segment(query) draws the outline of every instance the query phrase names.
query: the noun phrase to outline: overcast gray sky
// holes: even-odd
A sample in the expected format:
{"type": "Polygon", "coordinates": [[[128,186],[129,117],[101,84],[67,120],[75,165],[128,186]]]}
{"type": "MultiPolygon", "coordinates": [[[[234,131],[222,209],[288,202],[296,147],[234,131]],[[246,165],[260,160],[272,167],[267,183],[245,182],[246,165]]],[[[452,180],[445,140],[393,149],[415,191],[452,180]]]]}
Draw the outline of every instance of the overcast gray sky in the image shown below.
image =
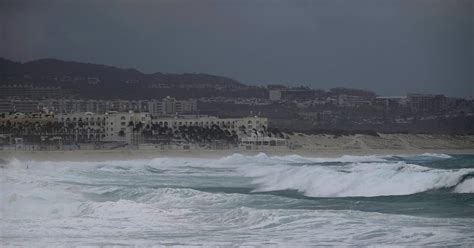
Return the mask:
{"type": "Polygon", "coordinates": [[[382,95],[403,95],[407,92],[443,93],[453,96],[474,96],[474,78],[474,6],[471,0],[288,0],[202,0],[198,1],[162,0],[88,0],[76,1],[68,0],[48,1],[0,0],[0,57],[21,61],[51,57],[61,59],[136,68],[144,72],[200,72],[228,76],[248,84],[276,84],[304,85],[325,89],[338,86],[371,89],[382,95]]]}

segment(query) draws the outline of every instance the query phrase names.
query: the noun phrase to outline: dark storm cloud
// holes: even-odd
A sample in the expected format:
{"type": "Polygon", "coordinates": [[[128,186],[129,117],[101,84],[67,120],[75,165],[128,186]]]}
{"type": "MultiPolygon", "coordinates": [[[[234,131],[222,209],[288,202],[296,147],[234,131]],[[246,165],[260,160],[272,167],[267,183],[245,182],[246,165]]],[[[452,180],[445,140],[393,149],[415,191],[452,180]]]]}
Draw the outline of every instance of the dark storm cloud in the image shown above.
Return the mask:
{"type": "Polygon", "coordinates": [[[314,88],[328,88],[338,86],[372,89],[383,95],[398,95],[416,91],[462,96],[474,95],[473,68],[474,45],[473,36],[473,3],[469,0],[417,0],[379,1],[375,0],[345,1],[338,0],[314,1],[283,1],[279,0],[257,1],[242,0],[190,1],[136,1],[128,0],[110,1],[106,0],[88,1],[10,1],[0,0],[0,56],[21,61],[46,57],[108,64],[124,67],[135,67],[146,72],[205,72],[233,77],[243,82],[255,84],[278,83],[310,85],[314,88]]]}

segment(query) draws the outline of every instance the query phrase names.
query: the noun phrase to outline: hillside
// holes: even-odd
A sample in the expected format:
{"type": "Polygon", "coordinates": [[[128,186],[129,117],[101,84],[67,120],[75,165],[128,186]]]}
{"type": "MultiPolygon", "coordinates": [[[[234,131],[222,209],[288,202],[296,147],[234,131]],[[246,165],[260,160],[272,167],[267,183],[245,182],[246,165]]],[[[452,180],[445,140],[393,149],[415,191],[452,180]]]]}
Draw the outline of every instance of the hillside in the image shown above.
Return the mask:
{"type": "Polygon", "coordinates": [[[101,98],[105,99],[110,98],[147,98],[162,97],[171,94],[176,97],[181,98],[215,95],[214,91],[227,90],[238,90],[246,88],[246,86],[230,78],[200,73],[187,73],[183,74],[159,73],[146,74],[134,69],[124,69],[105,65],[86,63],[65,61],[54,59],[42,59],[20,63],[0,58],[0,84],[30,84],[36,86],[53,86],[60,87],[74,97],[101,98]]]}

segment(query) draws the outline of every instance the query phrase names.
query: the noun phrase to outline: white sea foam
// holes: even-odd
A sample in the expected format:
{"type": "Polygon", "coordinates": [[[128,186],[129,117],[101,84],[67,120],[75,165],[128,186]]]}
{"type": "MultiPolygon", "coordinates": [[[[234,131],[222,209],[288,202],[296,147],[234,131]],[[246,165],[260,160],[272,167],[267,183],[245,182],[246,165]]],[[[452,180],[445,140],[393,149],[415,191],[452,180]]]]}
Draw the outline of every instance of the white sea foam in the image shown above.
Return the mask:
{"type": "Polygon", "coordinates": [[[396,155],[386,156],[386,158],[395,157],[399,157],[408,159],[419,160],[432,160],[445,159],[449,159],[453,157],[447,154],[437,153],[421,153],[423,154],[411,155],[396,155]]]}
{"type": "Polygon", "coordinates": [[[230,156],[224,157],[218,161],[225,163],[254,164],[256,163],[261,164],[272,164],[284,162],[285,163],[317,163],[338,162],[345,163],[368,162],[385,162],[389,159],[394,157],[415,158],[413,159],[420,158],[445,159],[452,158],[451,156],[446,154],[430,153],[425,153],[417,155],[362,155],[358,156],[354,155],[345,155],[338,157],[318,157],[304,156],[293,154],[294,155],[276,156],[269,156],[264,153],[260,153],[256,155],[244,155],[236,153],[230,156]]]}
{"type": "Polygon", "coordinates": [[[255,178],[253,182],[257,185],[256,192],[287,190],[296,190],[308,196],[319,197],[375,196],[390,195],[407,195],[436,189],[452,187],[459,183],[464,175],[474,172],[474,169],[448,170],[442,170],[432,169],[420,166],[400,162],[396,163],[357,163],[346,166],[300,166],[300,167],[284,165],[265,167],[252,168],[246,167],[242,169],[244,174],[255,178]]]}
{"type": "Polygon", "coordinates": [[[4,237],[13,237],[6,240],[6,247],[20,244],[34,246],[43,246],[49,243],[65,245],[78,245],[93,244],[98,246],[151,245],[167,245],[171,244],[213,246],[241,245],[246,246],[264,245],[287,246],[305,246],[317,243],[327,245],[361,245],[378,244],[427,245],[431,244],[444,245],[468,244],[474,240],[469,235],[471,222],[467,220],[455,220],[456,228],[452,228],[444,219],[413,217],[352,211],[312,210],[298,209],[262,209],[239,206],[238,201],[228,207],[213,204],[213,199],[208,205],[202,204],[211,198],[226,202],[234,202],[226,198],[239,198],[239,195],[216,193],[214,197],[207,193],[186,189],[179,190],[167,189],[160,192],[162,198],[155,198],[151,201],[140,201],[124,200],[100,202],[87,201],[77,206],[77,212],[68,217],[56,218],[47,217],[33,218],[28,222],[5,221],[4,237]]]}
{"type": "Polygon", "coordinates": [[[26,164],[15,158],[14,158],[10,160],[9,160],[7,165],[4,167],[7,169],[13,170],[18,169],[24,169],[26,168],[26,164]]]}
{"type": "Polygon", "coordinates": [[[372,155],[362,156],[345,155],[338,157],[306,157],[298,155],[273,156],[269,156],[263,152],[253,156],[238,154],[234,154],[230,156],[225,157],[219,160],[220,163],[237,164],[260,164],[291,163],[315,163],[338,162],[346,163],[353,162],[379,162],[386,161],[385,156],[372,155]]]}
{"type": "Polygon", "coordinates": [[[463,182],[456,186],[454,192],[459,193],[474,193],[474,178],[470,178],[463,181],[463,182]]]}
{"type": "MultiPolygon", "coordinates": [[[[315,244],[339,246],[364,246],[372,244],[389,245],[468,245],[474,242],[472,219],[453,219],[427,218],[345,210],[315,210],[306,206],[307,200],[264,194],[228,193],[223,192],[225,187],[252,187],[247,183],[253,179],[259,190],[296,189],[307,195],[329,195],[333,196],[403,194],[457,185],[463,176],[473,170],[440,170],[399,162],[387,161],[379,156],[363,156],[332,158],[311,158],[294,155],[277,157],[260,154],[256,156],[233,155],[222,159],[183,159],[161,158],[150,160],[109,161],[97,163],[93,162],[39,162],[29,161],[30,169],[26,170],[22,162],[14,161],[2,171],[0,200],[2,204],[1,218],[2,228],[0,235],[2,247],[27,246],[118,246],[182,245],[217,246],[306,246],[315,244]],[[342,165],[325,166],[320,164],[326,162],[342,162],[342,165]]],[[[467,179],[456,187],[456,192],[472,184],[471,179],[467,179]]]]}
{"type": "Polygon", "coordinates": [[[447,159],[452,158],[452,156],[445,154],[429,153],[425,153],[421,154],[421,156],[430,157],[438,158],[447,159]]]}

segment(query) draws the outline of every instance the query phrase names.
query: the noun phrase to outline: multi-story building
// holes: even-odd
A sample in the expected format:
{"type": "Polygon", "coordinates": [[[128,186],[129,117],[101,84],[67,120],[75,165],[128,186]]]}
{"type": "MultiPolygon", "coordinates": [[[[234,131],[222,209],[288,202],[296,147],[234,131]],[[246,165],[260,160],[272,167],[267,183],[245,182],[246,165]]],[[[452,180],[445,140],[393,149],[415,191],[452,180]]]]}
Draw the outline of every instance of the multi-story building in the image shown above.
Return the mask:
{"type": "Polygon", "coordinates": [[[58,98],[61,97],[61,87],[37,87],[30,85],[16,84],[11,85],[0,85],[0,98],[13,98],[22,99],[26,98],[33,99],[58,98]]]}
{"type": "Polygon", "coordinates": [[[176,129],[182,126],[194,126],[205,127],[209,128],[215,125],[219,126],[220,128],[237,131],[240,130],[245,130],[250,131],[255,129],[256,131],[266,130],[268,123],[268,119],[263,117],[259,117],[229,118],[220,118],[212,116],[175,116],[173,117],[159,117],[152,120],[152,122],[161,126],[166,126],[173,129],[176,129]]]}
{"type": "Polygon", "coordinates": [[[408,98],[405,96],[378,96],[380,97],[376,97],[374,105],[382,107],[384,108],[387,109],[392,109],[402,107],[406,107],[408,104],[408,98]]]}
{"type": "Polygon", "coordinates": [[[272,89],[270,90],[269,91],[269,100],[274,101],[278,101],[282,100],[282,94],[282,90],[278,89],[272,89]]]}
{"type": "Polygon", "coordinates": [[[132,111],[137,112],[149,112],[154,116],[185,114],[193,113],[197,112],[197,100],[178,100],[168,97],[162,100],[94,100],[72,99],[45,99],[39,100],[29,99],[12,99],[2,98],[0,102],[0,112],[21,112],[28,113],[40,111],[45,109],[52,112],[59,113],[81,113],[85,112],[104,113],[109,111],[126,112],[132,111]]]}
{"type": "Polygon", "coordinates": [[[273,89],[269,90],[269,99],[273,101],[288,100],[286,101],[303,100],[311,100],[316,97],[315,96],[316,91],[308,88],[293,88],[289,89],[273,89]]]}
{"type": "Polygon", "coordinates": [[[149,113],[139,113],[129,112],[125,113],[112,111],[104,114],[96,114],[91,112],[67,114],[59,114],[54,117],[55,121],[63,124],[65,127],[74,128],[78,127],[86,131],[85,135],[89,137],[92,135],[95,140],[106,141],[122,142],[131,143],[133,138],[132,131],[137,128],[137,124],[141,123],[140,125],[144,127],[151,124],[151,117],[149,113]],[[100,137],[96,137],[96,135],[100,135],[100,137]]]}
{"type": "Polygon", "coordinates": [[[86,112],[101,113],[105,113],[107,110],[105,101],[97,100],[89,100],[85,102],[86,106],[86,112]]]}
{"type": "Polygon", "coordinates": [[[148,111],[154,116],[174,115],[179,114],[186,114],[193,113],[197,112],[197,102],[195,99],[185,100],[177,100],[168,96],[161,101],[155,100],[148,101],[148,111]]]}
{"type": "Polygon", "coordinates": [[[11,100],[11,104],[13,108],[12,111],[15,112],[29,113],[41,111],[41,109],[39,105],[39,101],[38,100],[34,100],[28,99],[26,100],[11,100]]]}
{"type": "Polygon", "coordinates": [[[156,100],[152,100],[148,101],[148,109],[150,113],[154,116],[163,115],[164,112],[163,107],[162,101],[156,100]]]}
{"type": "MultiPolygon", "coordinates": [[[[113,111],[102,114],[88,112],[76,113],[63,113],[57,114],[42,112],[25,114],[21,113],[1,114],[0,123],[4,129],[6,125],[25,125],[22,133],[13,134],[32,140],[33,136],[46,140],[53,141],[56,146],[69,145],[89,144],[94,143],[94,147],[101,146],[106,142],[120,142],[119,146],[130,144],[136,145],[161,139],[160,136],[150,137],[144,132],[151,133],[156,130],[156,125],[173,130],[173,135],[183,127],[190,127],[215,128],[216,126],[237,136],[241,143],[244,139],[247,144],[267,144],[270,139],[265,139],[268,122],[267,118],[258,117],[234,118],[221,118],[206,116],[163,116],[153,119],[150,113],[120,112],[113,111]]],[[[179,137],[169,137],[167,142],[174,138],[176,142],[181,142],[179,137]]],[[[13,133],[8,131],[9,136],[13,133]]]]}
{"type": "Polygon", "coordinates": [[[101,127],[105,127],[106,123],[105,122],[105,114],[97,114],[89,112],[88,112],[83,113],[62,114],[58,114],[54,115],[54,120],[57,122],[64,123],[67,127],[69,124],[73,124],[75,126],[83,126],[92,128],[96,129],[96,127],[100,128],[101,127]]]}
{"type": "Polygon", "coordinates": [[[121,141],[129,143],[132,143],[134,139],[132,131],[135,129],[141,129],[138,127],[145,127],[151,124],[151,115],[148,113],[138,113],[130,112],[126,113],[114,112],[109,112],[104,115],[105,117],[105,141],[121,141]]]}
{"type": "Polygon", "coordinates": [[[197,111],[197,101],[195,100],[183,100],[179,101],[176,101],[176,108],[174,112],[179,114],[188,113],[193,113],[197,111]]]}
{"type": "Polygon", "coordinates": [[[408,94],[408,100],[411,108],[413,112],[432,112],[436,111],[445,110],[447,106],[447,98],[443,95],[421,94],[408,94]]]}
{"type": "Polygon", "coordinates": [[[74,136],[74,140],[89,141],[103,141],[105,137],[105,133],[106,119],[104,114],[96,114],[89,112],[84,113],[60,114],[54,115],[54,121],[61,124],[68,130],[70,135],[74,136]]]}
{"type": "Polygon", "coordinates": [[[7,99],[0,99],[0,113],[5,113],[10,112],[14,109],[13,108],[11,101],[7,99]]]}
{"type": "Polygon", "coordinates": [[[372,97],[353,95],[347,95],[343,94],[345,95],[338,95],[337,100],[337,105],[343,107],[352,107],[367,106],[371,106],[373,102],[373,98],[372,97]]]}
{"type": "Polygon", "coordinates": [[[33,88],[29,85],[19,85],[15,84],[13,85],[0,85],[0,98],[30,98],[32,97],[31,88],[33,88]]]}

